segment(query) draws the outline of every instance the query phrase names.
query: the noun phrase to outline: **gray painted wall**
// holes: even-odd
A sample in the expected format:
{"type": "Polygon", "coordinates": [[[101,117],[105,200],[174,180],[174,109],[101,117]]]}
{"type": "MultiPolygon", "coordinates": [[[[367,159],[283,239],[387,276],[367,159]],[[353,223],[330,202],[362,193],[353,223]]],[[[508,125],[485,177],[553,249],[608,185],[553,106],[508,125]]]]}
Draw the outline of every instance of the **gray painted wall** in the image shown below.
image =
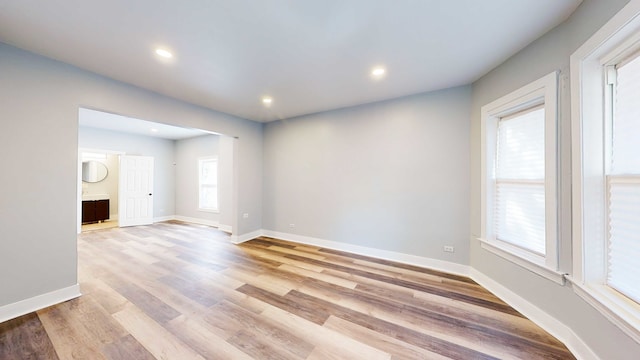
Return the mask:
{"type": "MultiPolygon", "coordinates": [[[[155,218],[174,215],[176,207],[175,202],[175,177],[174,160],[175,145],[173,140],[162,139],[158,138],[85,127],[79,127],[78,140],[79,147],[123,152],[127,155],[153,156],[154,160],[154,177],[153,214],[155,218]]],[[[111,196],[112,201],[118,197],[111,196]]],[[[115,178],[116,185],[119,179],[115,178]]]]}
{"type": "Polygon", "coordinates": [[[263,225],[265,229],[399,252],[460,263],[468,265],[469,121],[471,87],[467,86],[356,107],[311,115],[267,124],[264,133],[264,190],[263,225]],[[456,253],[443,253],[443,245],[455,245],[456,253]]]}
{"type": "Polygon", "coordinates": [[[249,219],[238,219],[237,234],[244,234],[261,228],[262,192],[262,125],[257,123],[199,107],[93,74],[69,65],[26,52],[5,44],[0,44],[0,144],[0,162],[3,166],[0,181],[0,306],[9,304],[77,284],[76,220],[77,214],[78,108],[82,106],[146,120],[212,131],[237,137],[238,195],[237,214],[250,213],[249,219]]]}
{"type": "MultiPolygon", "coordinates": [[[[213,222],[219,222],[220,214],[198,210],[199,202],[199,192],[198,161],[199,157],[212,156],[219,158],[219,136],[215,135],[206,135],[193,138],[175,141],[176,157],[176,215],[201,219],[213,222]]],[[[219,192],[223,190],[218,183],[219,192]]]]}
{"type": "Polygon", "coordinates": [[[560,268],[571,273],[571,203],[570,121],[569,56],[622,7],[626,4],[628,0],[584,0],[574,14],[565,22],[531,44],[501,65],[473,84],[470,140],[471,148],[471,266],[484,273],[572,328],[602,359],[631,359],[640,354],[640,344],[636,343],[575,294],[569,285],[563,287],[544,279],[482,249],[475,239],[480,233],[480,107],[555,70],[560,70],[559,100],[560,144],[560,172],[561,194],[560,211],[561,247],[560,268]]]}

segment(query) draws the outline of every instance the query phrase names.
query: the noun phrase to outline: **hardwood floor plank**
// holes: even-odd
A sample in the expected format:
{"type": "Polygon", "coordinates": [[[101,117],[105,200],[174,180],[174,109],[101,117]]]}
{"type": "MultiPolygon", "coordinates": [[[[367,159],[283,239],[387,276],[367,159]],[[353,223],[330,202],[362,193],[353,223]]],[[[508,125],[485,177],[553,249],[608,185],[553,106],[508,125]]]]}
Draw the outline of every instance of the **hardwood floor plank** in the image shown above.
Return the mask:
{"type": "Polygon", "coordinates": [[[333,276],[322,272],[317,272],[301,268],[287,264],[283,264],[277,268],[298,275],[316,279],[322,281],[336,285],[348,288],[355,289],[358,283],[338,277],[333,276]]]}
{"type": "Polygon", "coordinates": [[[254,248],[249,247],[244,244],[241,244],[244,248],[247,253],[260,257],[276,261],[282,264],[286,264],[300,268],[305,269],[312,271],[321,272],[324,268],[320,266],[309,264],[303,261],[299,261],[285,257],[286,254],[274,251],[270,248],[266,248],[258,250],[254,248]]]}
{"type": "MultiPolygon", "coordinates": [[[[229,336],[219,337],[219,330],[200,318],[182,316],[171,321],[168,328],[174,335],[188,345],[207,359],[216,359],[225,360],[229,359],[246,360],[251,360],[253,358],[225,340],[229,336]]],[[[234,333],[238,330],[234,328],[234,333]]]]}
{"type": "Polygon", "coordinates": [[[557,340],[545,332],[541,332],[539,327],[533,327],[531,322],[520,317],[508,315],[503,317],[497,317],[497,311],[481,311],[485,308],[479,307],[469,308],[469,306],[454,306],[451,301],[433,301],[433,297],[428,301],[423,301],[415,298],[414,294],[399,293],[394,290],[385,289],[370,285],[358,284],[356,290],[369,294],[371,294],[389,299],[407,306],[411,309],[419,309],[444,316],[447,322],[454,323],[458,321],[462,321],[474,324],[482,324],[494,330],[508,334],[512,334],[522,338],[529,339],[543,343],[562,346],[557,340]]]}
{"type": "Polygon", "coordinates": [[[398,324],[392,321],[378,318],[367,313],[360,312],[303,293],[293,291],[286,296],[289,300],[312,307],[321,308],[332,315],[343,319],[385,335],[393,337],[397,339],[427,350],[433,352],[455,359],[497,359],[497,358],[458,344],[443,339],[436,334],[430,335],[424,333],[424,329],[413,329],[409,327],[405,327],[403,323],[398,324]]]}
{"type": "Polygon", "coordinates": [[[158,359],[204,359],[204,358],[174,336],[168,331],[133,305],[128,305],[122,310],[112,315],[123,327],[129,331],[134,338],[152,354],[158,359]]]}
{"type": "Polygon", "coordinates": [[[209,307],[217,303],[220,299],[220,294],[213,292],[201,281],[193,282],[177,276],[172,275],[168,275],[158,279],[161,282],[166,284],[190,299],[200,304],[205,307],[209,307]]]}
{"type": "Polygon", "coordinates": [[[230,277],[243,282],[248,285],[267,291],[271,293],[280,295],[284,295],[290,291],[292,287],[288,287],[279,282],[274,281],[268,278],[258,278],[262,272],[255,273],[251,273],[241,269],[228,269],[223,271],[224,274],[230,277]]]}
{"type": "Polygon", "coordinates": [[[54,360],[58,359],[58,355],[39,318],[34,312],[15,319],[0,323],[0,359],[22,359],[45,360],[54,360]]]}
{"type": "MultiPolygon", "coordinates": [[[[331,269],[348,273],[354,274],[376,280],[398,285],[407,288],[417,290],[434,294],[460,301],[462,301],[486,307],[491,309],[516,315],[520,315],[518,312],[503,302],[496,302],[478,298],[439,288],[435,285],[427,285],[419,284],[404,280],[351,268],[342,265],[338,265],[313,259],[306,259],[308,262],[331,269]]],[[[286,255],[289,257],[299,260],[304,259],[296,255],[286,255]]]]}
{"type": "Polygon", "coordinates": [[[328,249],[321,249],[318,251],[325,253],[329,253],[347,257],[353,259],[358,259],[381,264],[389,265],[393,267],[411,270],[419,272],[424,273],[430,274],[463,282],[471,283],[476,284],[473,280],[467,277],[451,274],[435,270],[429,269],[424,268],[412,265],[395,262],[387,260],[374,258],[362,255],[352,253],[348,253],[336,250],[328,249]]]}
{"type": "Polygon", "coordinates": [[[330,314],[317,308],[306,306],[304,304],[298,303],[285,299],[281,296],[253,286],[249,284],[246,284],[237,289],[237,290],[247,295],[251,296],[264,302],[284,310],[292,314],[294,314],[316,324],[322,325],[326,320],[330,314]]]}
{"type": "Polygon", "coordinates": [[[255,314],[229,302],[224,301],[218,304],[218,309],[241,324],[246,334],[256,338],[263,339],[270,344],[274,344],[277,348],[281,348],[298,358],[305,359],[313,349],[313,345],[308,343],[302,338],[298,337],[295,333],[290,333],[283,329],[275,323],[266,319],[258,314],[255,314]]]}
{"type": "Polygon", "coordinates": [[[123,309],[125,305],[130,301],[100,279],[91,279],[93,280],[82,283],[81,288],[83,294],[92,296],[109,314],[112,314],[123,309]]]}
{"type": "Polygon", "coordinates": [[[89,335],[86,328],[69,314],[64,307],[64,303],[38,311],[38,315],[60,359],[89,359],[106,360],[105,356],[95,344],[95,340],[89,339],[89,335]]]}
{"type": "Polygon", "coordinates": [[[367,328],[350,322],[334,316],[330,316],[323,326],[327,328],[346,335],[358,341],[391,354],[394,354],[391,359],[418,360],[428,359],[435,360],[444,360],[450,358],[426,350],[372,330],[367,328]]]}
{"type": "Polygon", "coordinates": [[[114,321],[110,314],[103,308],[99,304],[91,295],[73,299],[61,304],[60,308],[64,311],[65,318],[80,332],[84,335],[85,341],[93,347],[99,349],[105,344],[109,344],[126,335],[128,333],[114,321]]]}
{"type": "MultiPolygon", "coordinates": [[[[135,263],[142,266],[157,263],[159,260],[154,256],[132,247],[128,247],[120,252],[124,254],[128,255],[133,259],[135,259],[135,263]]],[[[129,244],[124,246],[130,246],[129,244]]]]}
{"type": "Polygon", "coordinates": [[[323,349],[323,354],[338,356],[343,359],[384,360],[390,359],[391,355],[370,346],[357,341],[337,332],[311,322],[291,313],[274,306],[268,308],[261,314],[286,328],[289,332],[297,334],[318,347],[323,349]]]}
{"type": "Polygon", "coordinates": [[[537,355],[544,346],[543,352],[552,356],[555,352],[555,348],[542,345],[525,337],[519,337],[510,332],[503,332],[484,325],[461,319],[437,312],[400,303],[392,299],[386,299],[370,293],[348,289],[310,279],[308,279],[305,287],[300,290],[304,293],[331,301],[362,313],[372,314],[377,317],[392,322],[399,322],[417,330],[430,329],[424,333],[434,336],[438,336],[451,342],[463,344],[467,347],[491,354],[498,357],[509,356],[522,356],[527,353],[537,355]],[[489,344],[481,348],[476,347],[477,343],[489,344]],[[334,298],[336,293],[340,298],[334,298]]]}
{"type": "Polygon", "coordinates": [[[153,295],[136,285],[130,282],[120,282],[113,288],[119,293],[139,308],[146,314],[159,323],[164,323],[180,315],[180,313],[173,308],[162,301],[157,297],[153,295]]]}
{"type": "Polygon", "coordinates": [[[127,335],[112,343],[105,345],[103,349],[103,352],[106,358],[110,360],[128,360],[132,359],[141,360],[152,360],[156,358],[150,353],[131,335],[127,335]]]}
{"type": "Polygon", "coordinates": [[[258,336],[251,330],[247,329],[248,330],[241,330],[227,341],[240,349],[255,359],[276,360],[295,360],[304,359],[288,352],[283,348],[278,348],[262,338],[258,336]]]}

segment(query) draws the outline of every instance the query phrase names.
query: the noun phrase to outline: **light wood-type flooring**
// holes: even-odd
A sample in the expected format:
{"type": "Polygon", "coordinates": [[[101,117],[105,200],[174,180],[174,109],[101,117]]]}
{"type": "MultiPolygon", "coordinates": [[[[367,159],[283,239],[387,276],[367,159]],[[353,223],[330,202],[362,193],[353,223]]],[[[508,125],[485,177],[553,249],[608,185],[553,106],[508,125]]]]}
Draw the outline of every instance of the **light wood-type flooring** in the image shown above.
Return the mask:
{"type": "Polygon", "coordinates": [[[85,224],[82,224],[81,230],[84,232],[87,231],[106,229],[110,228],[114,228],[119,226],[117,220],[106,220],[108,221],[85,224]]]}
{"type": "Polygon", "coordinates": [[[0,324],[0,359],[177,359],[447,359],[574,359],[564,345],[489,292],[468,278],[402,264],[264,237],[238,245],[231,245],[226,234],[211,227],[166,221],[149,226],[89,231],[80,235],[78,241],[80,283],[83,295],[79,298],[0,324]]]}

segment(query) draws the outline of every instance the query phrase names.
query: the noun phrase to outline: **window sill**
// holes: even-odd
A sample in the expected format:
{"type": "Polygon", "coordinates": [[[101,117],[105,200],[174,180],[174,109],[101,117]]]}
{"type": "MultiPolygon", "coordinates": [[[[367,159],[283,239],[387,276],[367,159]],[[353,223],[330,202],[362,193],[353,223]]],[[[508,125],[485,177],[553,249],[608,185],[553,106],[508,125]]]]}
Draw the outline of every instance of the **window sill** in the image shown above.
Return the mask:
{"type": "Polygon", "coordinates": [[[543,263],[527,252],[516,248],[512,249],[507,249],[504,247],[493,243],[481,238],[478,238],[481,244],[482,248],[539,275],[560,285],[565,285],[565,274],[548,268],[543,263]]]}
{"type": "Polygon", "coordinates": [[[621,295],[615,291],[604,285],[596,284],[585,284],[578,281],[570,276],[565,277],[571,282],[575,293],[601,313],[635,341],[640,343],[640,305],[621,295]]]}

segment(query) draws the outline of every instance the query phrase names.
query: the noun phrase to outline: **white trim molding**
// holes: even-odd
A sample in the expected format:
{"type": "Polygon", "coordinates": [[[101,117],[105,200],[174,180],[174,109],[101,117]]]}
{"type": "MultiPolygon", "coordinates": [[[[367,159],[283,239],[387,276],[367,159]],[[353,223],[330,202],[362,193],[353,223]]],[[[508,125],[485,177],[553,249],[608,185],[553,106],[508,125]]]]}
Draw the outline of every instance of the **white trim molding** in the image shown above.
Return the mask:
{"type": "Polygon", "coordinates": [[[229,233],[231,233],[233,232],[232,227],[233,226],[229,225],[219,224],[218,227],[219,230],[229,233]]]}
{"type": "Polygon", "coordinates": [[[298,243],[347,252],[407,264],[436,270],[458,275],[469,276],[469,266],[446,261],[391,251],[378,249],[334,241],[299,235],[268,230],[263,230],[263,235],[266,236],[298,243]]]}
{"type": "Polygon", "coordinates": [[[205,219],[190,217],[183,216],[179,215],[176,215],[171,218],[175,220],[186,222],[203,225],[206,225],[218,228],[219,226],[219,222],[205,219]]]}
{"type": "Polygon", "coordinates": [[[562,274],[558,273],[558,222],[557,205],[558,201],[557,166],[558,161],[557,116],[557,101],[558,72],[553,72],[481,107],[481,213],[481,234],[479,239],[483,248],[493,253],[559,284],[563,284],[564,280],[562,274]],[[495,176],[498,130],[501,119],[537,106],[544,106],[544,214],[544,245],[545,253],[541,254],[526,250],[512,243],[498,239],[495,227],[496,180],[495,176]]]}
{"type": "Polygon", "coordinates": [[[573,286],[574,292],[602,314],[611,322],[619,328],[636,342],[640,343],[640,334],[637,329],[640,328],[640,319],[635,315],[638,313],[640,306],[631,300],[624,297],[604,285],[583,284],[568,276],[567,279],[573,286]]]}
{"type": "Polygon", "coordinates": [[[176,220],[175,216],[171,215],[170,216],[154,217],[153,221],[154,223],[167,221],[176,220]]]}
{"type": "Polygon", "coordinates": [[[264,230],[260,229],[252,232],[240,235],[234,235],[230,236],[230,241],[234,244],[240,244],[247,241],[257,238],[264,235],[263,234],[264,230]]]}
{"type": "Polygon", "coordinates": [[[507,250],[497,246],[492,243],[480,238],[478,238],[481,244],[482,248],[514,263],[520,266],[560,285],[565,285],[565,275],[567,274],[561,272],[552,270],[548,268],[543,264],[538,263],[536,259],[526,259],[528,254],[525,250],[518,254],[514,254],[507,250]]]}
{"type": "Polygon", "coordinates": [[[555,318],[512,291],[476,269],[471,267],[470,277],[479,284],[501,299],[562,342],[563,342],[576,358],[582,360],[601,360],[587,344],[570,328],[555,318]]]}
{"type": "Polygon", "coordinates": [[[76,284],[71,286],[33,297],[0,307],[0,323],[41,309],[67,301],[81,296],[79,284],[76,284]]]}
{"type": "MultiPolygon", "coordinates": [[[[224,229],[222,229],[220,224],[216,221],[209,220],[191,217],[182,216],[178,215],[169,215],[171,216],[155,217],[153,221],[154,223],[167,221],[171,221],[173,220],[186,222],[196,224],[210,226],[218,228],[220,230],[227,231],[224,229]]],[[[230,230],[231,227],[228,227],[229,229],[227,232],[231,232],[230,230]]]]}

